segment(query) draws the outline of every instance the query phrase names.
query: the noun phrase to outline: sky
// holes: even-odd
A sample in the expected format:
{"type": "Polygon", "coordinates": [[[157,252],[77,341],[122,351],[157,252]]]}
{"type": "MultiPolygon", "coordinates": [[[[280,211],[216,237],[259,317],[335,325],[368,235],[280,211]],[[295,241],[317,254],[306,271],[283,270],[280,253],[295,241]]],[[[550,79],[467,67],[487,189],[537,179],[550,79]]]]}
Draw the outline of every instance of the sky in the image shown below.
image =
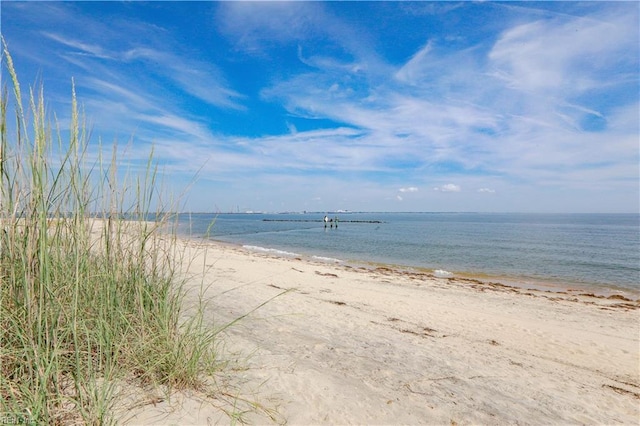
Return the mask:
{"type": "Polygon", "coordinates": [[[639,2],[624,2],[36,2],[1,1],[1,28],[23,87],[43,85],[48,109],[54,112],[62,126],[69,122],[72,82],[91,131],[90,153],[117,143],[123,165],[145,165],[151,149],[169,190],[183,195],[182,209],[196,212],[239,211],[338,211],[640,212],[639,2]]]}

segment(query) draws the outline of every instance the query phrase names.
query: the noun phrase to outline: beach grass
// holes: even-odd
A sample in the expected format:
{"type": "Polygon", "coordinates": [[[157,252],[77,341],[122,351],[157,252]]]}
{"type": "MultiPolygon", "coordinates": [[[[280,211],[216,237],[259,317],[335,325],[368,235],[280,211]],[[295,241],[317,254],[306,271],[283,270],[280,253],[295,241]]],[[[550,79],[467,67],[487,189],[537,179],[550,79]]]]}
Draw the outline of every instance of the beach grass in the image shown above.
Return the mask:
{"type": "Polygon", "coordinates": [[[0,186],[0,411],[4,421],[40,424],[114,424],[113,409],[123,383],[138,386],[163,386],[169,389],[199,389],[220,365],[216,351],[216,331],[203,325],[201,309],[188,316],[183,315],[184,284],[176,267],[181,260],[177,247],[172,205],[163,205],[157,169],[151,156],[141,172],[119,171],[116,148],[110,155],[88,154],[90,136],[72,90],[70,121],[63,127],[47,109],[43,88],[29,90],[29,97],[25,100],[8,49],[3,45],[3,60],[9,75],[10,89],[3,88],[1,105],[0,186]],[[154,220],[148,221],[150,211],[154,220]]]}

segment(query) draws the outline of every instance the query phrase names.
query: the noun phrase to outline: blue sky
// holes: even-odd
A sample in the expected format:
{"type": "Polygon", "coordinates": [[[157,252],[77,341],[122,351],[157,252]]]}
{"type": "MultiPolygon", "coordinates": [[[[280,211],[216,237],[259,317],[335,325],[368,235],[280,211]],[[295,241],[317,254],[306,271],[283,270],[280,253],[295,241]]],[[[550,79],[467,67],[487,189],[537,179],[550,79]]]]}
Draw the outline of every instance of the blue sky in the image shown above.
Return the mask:
{"type": "Polygon", "coordinates": [[[169,186],[177,194],[197,177],[184,201],[186,211],[322,211],[342,209],[372,211],[639,212],[639,4],[632,2],[1,2],[2,30],[23,85],[43,83],[49,106],[63,125],[68,120],[72,77],[93,134],[91,152],[118,140],[125,164],[145,164],[151,147],[169,186]]]}

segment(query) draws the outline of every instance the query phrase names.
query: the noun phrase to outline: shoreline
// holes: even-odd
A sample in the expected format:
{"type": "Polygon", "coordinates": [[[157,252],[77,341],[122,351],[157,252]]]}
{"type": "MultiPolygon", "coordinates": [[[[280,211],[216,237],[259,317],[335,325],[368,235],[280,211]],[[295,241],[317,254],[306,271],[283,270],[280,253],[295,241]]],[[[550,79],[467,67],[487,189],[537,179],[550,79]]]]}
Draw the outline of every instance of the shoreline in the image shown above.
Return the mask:
{"type": "MultiPolygon", "coordinates": [[[[607,284],[561,280],[554,280],[547,278],[536,278],[521,276],[498,275],[474,271],[441,271],[452,274],[451,278],[478,281],[489,284],[498,284],[523,290],[548,292],[552,293],[582,295],[592,295],[596,298],[605,298],[622,296],[624,300],[640,302],[640,288],[634,289],[613,284],[607,284]]],[[[434,275],[439,270],[430,268],[389,262],[371,261],[359,259],[339,259],[305,253],[304,254],[291,251],[240,243],[226,241],[198,236],[180,235],[181,238],[207,243],[226,245],[255,253],[263,253],[278,257],[289,258],[298,258],[304,260],[319,261],[331,264],[340,264],[356,268],[361,267],[374,269],[379,267],[391,269],[400,273],[408,272],[421,274],[425,273],[434,275]]]]}
{"type": "MultiPolygon", "coordinates": [[[[640,414],[640,378],[638,374],[640,301],[529,290],[464,277],[440,278],[424,272],[403,272],[382,266],[371,268],[256,252],[225,242],[179,238],[188,292],[186,302],[197,300],[200,295],[211,302],[205,319],[218,328],[252,312],[249,316],[224,331],[224,348],[234,359],[219,379],[233,389],[234,401],[252,401],[243,419],[253,424],[521,424],[585,423],[590,424],[634,424],[640,414]]],[[[188,424],[227,423],[220,411],[220,400],[191,392],[126,413],[126,424],[188,424]]]]}

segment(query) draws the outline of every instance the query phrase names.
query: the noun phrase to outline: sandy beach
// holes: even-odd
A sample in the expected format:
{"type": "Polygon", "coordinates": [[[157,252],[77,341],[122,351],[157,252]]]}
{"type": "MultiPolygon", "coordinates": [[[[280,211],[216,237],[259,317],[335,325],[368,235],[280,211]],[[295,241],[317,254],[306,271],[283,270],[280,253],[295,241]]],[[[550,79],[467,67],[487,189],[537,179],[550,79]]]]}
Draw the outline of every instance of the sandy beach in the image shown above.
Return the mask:
{"type": "Polygon", "coordinates": [[[200,294],[209,302],[204,318],[214,327],[220,327],[266,303],[222,333],[223,351],[230,362],[216,380],[222,392],[215,398],[193,392],[178,394],[129,409],[122,417],[125,424],[225,424],[240,420],[253,424],[529,424],[638,424],[640,417],[640,302],[632,297],[596,297],[571,291],[560,293],[516,288],[464,278],[438,278],[429,273],[394,270],[388,267],[358,267],[309,259],[277,257],[228,245],[184,240],[184,273],[188,280],[187,305],[195,302],[200,294]],[[236,411],[236,417],[229,417],[223,410],[236,411]]]}

